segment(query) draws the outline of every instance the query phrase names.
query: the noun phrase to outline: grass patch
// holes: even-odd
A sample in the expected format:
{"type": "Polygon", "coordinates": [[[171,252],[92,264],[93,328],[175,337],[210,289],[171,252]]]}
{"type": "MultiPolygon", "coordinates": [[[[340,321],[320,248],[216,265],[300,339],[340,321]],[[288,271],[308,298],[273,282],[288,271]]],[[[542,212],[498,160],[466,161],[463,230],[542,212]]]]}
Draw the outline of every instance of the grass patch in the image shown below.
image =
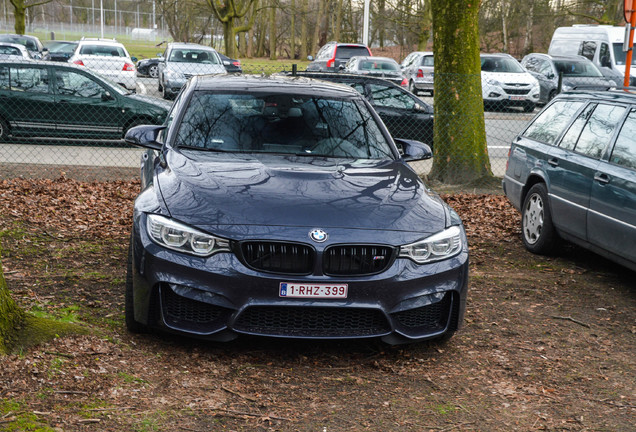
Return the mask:
{"type": "Polygon", "coordinates": [[[3,423],[0,423],[0,431],[7,432],[29,431],[34,432],[55,432],[55,430],[39,420],[39,418],[35,414],[25,411],[26,407],[24,403],[13,400],[8,400],[0,399],[0,416],[3,420],[3,423]]]}

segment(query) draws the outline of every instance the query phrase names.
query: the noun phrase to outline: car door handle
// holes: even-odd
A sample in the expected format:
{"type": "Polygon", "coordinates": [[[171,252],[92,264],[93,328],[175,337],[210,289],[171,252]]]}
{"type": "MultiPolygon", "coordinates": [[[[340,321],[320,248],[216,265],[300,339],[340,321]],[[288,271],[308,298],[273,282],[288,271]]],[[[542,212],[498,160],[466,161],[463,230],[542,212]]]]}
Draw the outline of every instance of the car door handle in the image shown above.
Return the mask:
{"type": "Polygon", "coordinates": [[[557,158],[551,158],[548,160],[548,164],[554,167],[558,166],[559,164],[559,162],[557,158]]]}
{"type": "Polygon", "coordinates": [[[604,173],[598,172],[596,174],[595,172],[594,180],[602,184],[609,184],[611,179],[610,176],[604,173]]]}

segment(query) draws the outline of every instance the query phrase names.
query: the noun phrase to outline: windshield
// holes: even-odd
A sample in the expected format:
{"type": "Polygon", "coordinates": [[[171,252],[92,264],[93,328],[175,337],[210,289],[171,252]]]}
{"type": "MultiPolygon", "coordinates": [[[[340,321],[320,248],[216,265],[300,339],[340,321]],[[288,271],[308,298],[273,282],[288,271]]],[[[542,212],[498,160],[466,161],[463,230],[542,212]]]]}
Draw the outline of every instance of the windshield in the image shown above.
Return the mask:
{"type": "Polygon", "coordinates": [[[348,59],[355,56],[369,56],[370,54],[369,50],[363,46],[344,46],[340,45],[342,46],[338,46],[336,53],[336,58],[341,59],[348,59]]]}
{"type": "Polygon", "coordinates": [[[335,99],[293,94],[271,94],[221,93],[205,91],[194,92],[177,133],[176,147],[200,150],[248,153],[296,154],[302,156],[317,156],[374,159],[386,159],[394,157],[391,148],[371,114],[363,103],[354,99],[335,99]]]}
{"type": "Polygon", "coordinates": [[[386,61],[379,61],[371,59],[368,60],[360,61],[359,70],[378,71],[400,71],[399,66],[397,63],[386,61]]]}
{"type": "Polygon", "coordinates": [[[563,61],[554,61],[554,63],[557,73],[563,73],[563,76],[574,77],[601,77],[603,76],[597,67],[591,62],[565,60],[563,61]]]}
{"type": "Polygon", "coordinates": [[[123,47],[115,45],[83,45],[80,49],[80,54],[85,55],[109,56],[116,57],[127,57],[127,54],[123,47]]]}
{"type": "Polygon", "coordinates": [[[481,70],[485,72],[513,73],[525,73],[525,71],[521,65],[515,60],[511,58],[501,57],[481,57],[481,70]]]}
{"type": "MultiPolygon", "coordinates": [[[[613,49],[615,61],[616,65],[625,65],[626,63],[626,55],[627,53],[623,51],[623,44],[621,43],[614,43],[613,45],[613,49]]],[[[636,65],[636,56],[632,56],[632,65],[636,65]]]]}
{"type": "Polygon", "coordinates": [[[34,40],[27,38],[18,36],[4,35],[0,35],[0,41],[9,42],[19,44],[25,46],[29,50],[33,51],[37,51],[38,49],[37,45],[34,40]]]}
{"type": "Polygon", "coordinates": [[[174,62],[196,63],[207,64],[219,64],[216,56],[213,51],[208,50],[192,49],[174,49],[170,55],[169,61],[174,62]]]}

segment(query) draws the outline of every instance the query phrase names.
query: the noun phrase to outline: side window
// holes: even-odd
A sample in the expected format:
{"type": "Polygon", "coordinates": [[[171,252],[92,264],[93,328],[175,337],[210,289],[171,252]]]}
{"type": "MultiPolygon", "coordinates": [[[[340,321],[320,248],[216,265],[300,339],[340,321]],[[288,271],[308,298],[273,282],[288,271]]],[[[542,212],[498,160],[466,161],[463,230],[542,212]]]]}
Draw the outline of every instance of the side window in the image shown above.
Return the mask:
{"type": "Polygon", "coordinates": [[[633,139],[636,135],[636,110],[632,109],[627,118],[620,131],[610,158],[610,162],[622,166],[635,170],[636,170],[636,140],[633,139]]]}
{"type": "Polygon", "coordinates": [[[595,158],[600,158],[608,144],[625,111],[625,107],[605,104],[598,104],[582,131],[574,150],[579,153],[595,158]]]}
{"type": "Polygon", "coordinates": [[[538,64],[537,66],[538,60],[534,58],[530,58],[528,59],[527,59],[525,64],[524,67],[528,70],[534,72],[538,72],[538,64]]]}
{"type": "Polygon", "coordinates": [[[562,148],[569,150],[573,150],[581,133],[591,114],[596,106],[596,104],[591,104],[584,109],[570,127],[564,136],[559,145],[562,148]]]}
{"type": "Polygon", "coordinates": [[[94,81],[87,76],[74,71],[66,70],[56,70],[56,92],[61,95],[98,99],[101,99],[102,94],[105,90],[100,84],[94,81]]]}
{"type": "Polygon", "coordinates": [[[381,85],[371,84],[369,86],[374,105],[376,106],[409,109],[413,109],[415,105],[415,101],[406,94],[401,92],[397,89],[381,85]]]}
{"type": "Polygon", "coordinates": [[[581,43],[579,50],[579,55],[582,55],[591,60],[593,61],[597,46],[597,43],[593,41],[585,41],[581,43]]]}
{"type": "Polygon", "coordinates": [[[599,54],[599,61],[601,65],[602,66],[606,66],[610,61],[610,55],[609,48],[608,44],[602,42],[600,47],[599,54]]]}
{"type": "Polygon", "coordinates": [[[549,144],[554,144],[557,138],[562,131],[568,124],[577,111],[584,105],[584,102],[576,101],[559,101],[554,103],[537,116],[528,128],[524,131],[523,136],[531,139],[549,144]]]}
{"type": "Polygon", "coordinates": [[[31,93],[49,93],[49,86],[48,71],[47,69],[27,67],[10,67],[10,82],[11,90],[16,91],[21,91],[31,93]]]}
{"type": "Polygon", "coordinates": [[[9,75],[9,68],[5,66],[6,67],[0,67],[0,90],[9,90],[10,87],[9,82],[10,84],[9,75]]]}
{"type": "Polygon", "coordinates": [[[543,60],[545,61],[540,61],[538,64],[539,69],[539,73],[547,77],[553,73],[552,67],[550,63],[550,62],[543,60]]]}
{"type": "Polygon", "coordinates": [[[353,83],[348,83],[351,87],[364,96],[365,92],[364,87],[364,85],[360,83],[355,83],[351,82],[353,83]]]}

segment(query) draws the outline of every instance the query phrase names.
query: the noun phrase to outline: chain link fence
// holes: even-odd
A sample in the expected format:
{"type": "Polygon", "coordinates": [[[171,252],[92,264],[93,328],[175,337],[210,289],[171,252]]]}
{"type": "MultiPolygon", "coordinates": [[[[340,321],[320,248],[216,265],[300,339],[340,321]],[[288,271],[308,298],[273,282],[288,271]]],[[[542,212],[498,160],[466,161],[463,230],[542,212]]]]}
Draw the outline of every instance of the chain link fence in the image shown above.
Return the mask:
{"type": "MultiPolygon", "coordinates": [[[[57,177],[61,175],[88,180],[130,179],[138,176],[142,149],[128,147],[122,140],[125,131],[136,124],[161,124],[174,98],[169,90],[177,89],[192,75],[210,72],[211,60],[200,53],[184,53],[183,62],[169,66],[155,62],[159,69],[148,67],[132,72],[129,65],[121,64],[118,73],[110,73],[110,80],[90,71],[95,70],[105,72],[107,62],[77,67],[55,62],[30,63],[0,60],[0,174],[1,178],[22,177],[57,177]]],[[[433,125],[436,119],[434,107],[440,102],[432,87],[420,89],[406,78],[399,85],[384,80],[380,77],[346,75],[338,73],[311,73],[292,67],[285,70],[275,66],[255,66],[241,71],[247,74],[292,74],[342,83],[352,87],[364,95],[375,108],[394,137],[419,140],[432,145],[435,157],[437,144],[433,138],[433,125]]],[[[555,79],[552,88],[542,86],[535,80],[517,80],[513,73],[498,79],[481,77],[484,108],[483,114],[489,169],[495,177],[503,177],[510,144],[516,135],[523,130],[541,106],[558,92],[559,79],[555,79]]],[[[482,116],[481,112],[447,114],[436,128],[458,128],[460,122],[471,121],[466,116],[482,116]]],[[[430,174],[435,160],[413,162],[414,169],[424,178],[430,174]]],[[[463,152],[461,143],[450,143],[450,151],[463,152]]],[[[110,62],[110,52],[104,52],[103,57],[110,62]]],[[[442,88],[445,82],[436,82],[437,88],[442,88]]],[[[443,156],[452,161],[453,157],[447,153],[443,156]]],[[[463,160],[471,155],[461,154],[463,160]]]]}

